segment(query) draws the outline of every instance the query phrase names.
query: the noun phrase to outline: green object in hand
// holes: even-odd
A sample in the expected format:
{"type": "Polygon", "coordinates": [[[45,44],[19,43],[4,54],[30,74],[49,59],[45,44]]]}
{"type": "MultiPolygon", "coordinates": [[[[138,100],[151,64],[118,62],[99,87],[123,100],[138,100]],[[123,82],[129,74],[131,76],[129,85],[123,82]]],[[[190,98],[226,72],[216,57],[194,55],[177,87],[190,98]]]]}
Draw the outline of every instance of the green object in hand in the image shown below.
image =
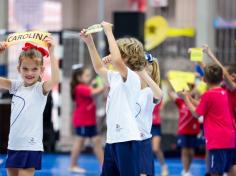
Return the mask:
{"type": "Polygon", "coordinates": [[[100,76],[96,76],[96,83],[98,87],[103,87],[104,86],[104,82],[100,76]]]}

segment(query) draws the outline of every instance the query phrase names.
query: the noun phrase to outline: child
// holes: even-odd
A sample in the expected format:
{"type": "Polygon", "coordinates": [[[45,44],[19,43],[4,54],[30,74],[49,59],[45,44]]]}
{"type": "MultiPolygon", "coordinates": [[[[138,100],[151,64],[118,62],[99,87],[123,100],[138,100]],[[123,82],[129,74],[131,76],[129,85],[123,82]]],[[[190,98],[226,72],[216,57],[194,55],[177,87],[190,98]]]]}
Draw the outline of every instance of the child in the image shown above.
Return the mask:
{"type": "MultiPolygon", "coordinates": [[[[19,63],[17,68],[20,75],[21,75],[22,81],[11,80],[4,78],[0,78],[0,88],[7,89],[13,96],[12,101],[10,130],[8,146],[8,151],[6,163],[7,172],[9,176],[30,176],[34,175],[35,170],[41,170],[41,163],[43,147],[42,139],[43,135],[43,113],[49,91],[56,85],[59,83],[59,70],[57,62],[54,55],[54,45],[52,37],[48,37],[45,41],[48,45],[49,54],[51,62],[51,78],[49,81],[41,82],[41,76],[44,70],[43,63],[43,57],[48,55],[47,51],[42,48],[36,46],[29,43],[26,43],[19,57],[19,63]]],[[[6,43],[2,42],[0,45],[0,52],[4,51],[7,47],[6,43]]]]}
{"type": "Polygon", "coordinates": [[[203,115],[204,119],[204,129],[207,149],[209,150],[209,158],[210,172],[212,176],[219,175],[223,175],[224,172],[228,172],[230,167],[232,164],[232,158],[234,155],[235,142],[236,138],[234,129],[233,124],[233,119],[230,107],[229,100],[227,93],[222,87],[221,89],[221,83],[223,79],[223,72],[221,68],[217,65],[209,65],[204,68],[204,80],[207,84],[210,89],[201,96],[200,103],[196,106],[191,102],[188,94],[184,93],[182,95],[188,107],[193,115],[197,118],[203,115]]]}
{"type": "Polygon", "coordinates": [[[200,124],[197,119],[194,118],[188,108],[183,99],[178,96],[179,95],[171,91],[169,91],[169,96],[175,103],[178,109],[179,113],[178,126],[178,130],[177,132],[178,136],[177,140],[177,144],[181,149],[181,158],[183,166],[183,170],[181,174],[183,176],[189,176],[192,174],[189,172],[192,161],[194,154],[194,148],[196,148],[197,140],[197,135],[200,131],[200,124]]]}
{"type": "Polygon", "coordinates": [[[159,69],[157,61],[149,54],[147,54],[146,57],[148,64],[145,70],[147,71],[143,71],[139,72],[139,75],[141,79],[141,90],[137,104],[138,109],[137,113],[136,118],[141,136],[142,141],[140,143],[140,174],[143,176],[154,176],[154,160],[152,150],[151,131],[153,115],[152,114],[154,108],[156,104],[159,104],[162,98],[162,92],[158,85],[160,81],[160,76],[158,71],[159,69]],[[150,75],[151,77],[147,76],[150,75]]]}
{"type": "Polygon", "coordinates": [[[73,125],[76,129],[76,136],[71,153],[71,167],[69,171],[79,173],[85,173],[85,170],[77,166],[77,159],[86,138],[90,138],[94,146],[94,152],[102,166],[103,160],[103,151],[101,137],[97,136],[96,123],[96,106],[95,101],[92,96],[101,93],[105,89],[102,87],[98,87],[94,88],[90,86],[91,76],[91,71],[87,67],[79,66],[73,72],[71,83],[71,96],[75,104],[75,109],[73,113],[73,125]]]}
{"type": "MultiPolygon", "coordinates": [[[[164,154],[163,153],[161,149],[161,125],[160,127],[161,121],[159,111],[163,106],[163,102],[161,100],[160,103],[156,104],[153,110],[152,117],[153,117],[151,130],[152,138],[152,150],[159,160],[159,161],[161,165],[161,176],[167,176],[168,174],[168,168],[165,162],[164,154]]],[[[151,59],[150,57],[146,57],[149,58],[148,61],[149,70],[153,71],[150,73],[149,71],[149,75],[152,75],[152,78],[156,81],[159,86],[160,82],[160,72],[159,65],[156,59],[151,59]]]]}
{"type": "MultiPolygon", "coordinates": [[[[236,134],[236,67],[234,66],[230,66],[228,69],[228,70],[221,64],[207,45],[203,45],[203,49],[204,53],[206,53],[213,62],[222,68],[224,77],[223,76],[225,85],[223,86],[227,92],[228,93],[228,97],[230,102],[233,114],[234,120],[233,118],[235,132],[236,134]]],[[[232,163],[233,165],[231,172],[232,175],[236,175],[236,145],[235,147],[234,156],[235,156],[232,163]]]]}
{"type": "Polygon", "coordinates": [[[110,89],[107,101],[106,111],[107,117],[107,139],[105,149],[104,162],[102,172],[102,176],[140,176],[140,170],[137,161],[139,161],[139,142],[141,139],[140,134],[135,117],[135,107],[141,87],[140,78],[134,71],[139,71],[143,69],[146,62],[144,58],[144,50],[142,44],[134,38],[127,38],[116,41],[112,32],[112,25],[106,22],[101,22],[108,41],[112,65],[116,71],[108,71],[99,56],[91,35],[86,35],[86,30],[83,30],[80,35],[85,42],[89,50],[93,65],[96,72],[98,74],[109,84],[110,89]]]}
{"type": "MultiPolygon", "coordinates": [[[[138,73],[141,79],[141,87],[142,89],[139,96],[137,103],[137,111],[136,118],[141,135],[140,148],[140,174],[143,176],[147,175],[152,176],[154,175],[154,162],[152,152],[151,140],[152,114],[155,104],[159,104],[160,101],[162,97],[162,92],[158,85],[160,81],[159,68],[157,61],[149,54],[147,54],[145,58],[148,62],[149,63],[144,71],[141,71],[138,73]],[[151,77],[147,76],[149,74],[151,77]]],[[[103,63],[106,64],[110,64],[111,60],[110,56],[106,56],[108,57],[103,58],[103,63]]]]}
{"type": "MultiPolygon", "coordinates": [[[[142,88],[138,102],[141,108],[141,112],[139,116],[135,118],[138,120],[139,128],[141,132],[141,135],[143,140],[141,144],[145,145],[150,144],[150,151],[146,150],[141,156],[146,156],[142,158],[141,159],[141,165],[143,168],[143,172],[141,173],[145,173],[148,175],[154,175],[154,173],[150,174],[151,168],[152,165],[153,167],[153,158],[152,151],[153,149],[156,155],[157,155],[162,166],[162,171],[161,175],[168,175],[168,170],[166,164],[165,166],[165,162],[163,154],[160,148],[160,141],[157,136],[152,136],[153,128],[152,129],[153,114],[155,110],[155,108],[161,106],[162,93],[160,90],[159,85],[157,88],[147,87],[149,85],[145,80],[141,79],[142,81],[142,88]],[[145,163],[146,163],[146,169],[144,164],[143,163],[143,161],[148,160],[148,155],[150,159],[149,158],[150,164],[149,162],[144,162],[145,163]],[[154,94],[157,90],[160,93],[156,93],[156,95],[154,98],[154,94]]],[[[146,54],[145,57],[148,63],[146,70],[151,77],[154,82],[158,85],[160,84],[160,76],[159,65],[157,61],[157,59],[153,58],[151,54],[146,54]]],[[[146,148],[141,146],[140,146],[141,150],[146,148]]]]}
{"type": "Polygon", "coordinates": [[[165,162],[165,160],[163,152],[161,148],[161,134],[162,136],[161,127],[161,123],[160,110],[161,110],[163,106],[163,102],[161,101],[160,103],[155,105],[153,112],[153,119],[151,131],[152,137],[152,149],[154,153],[158,159],[160,163],[161,167],[161,176],[167,176],[168,174],[168,168],[165,162]]]}

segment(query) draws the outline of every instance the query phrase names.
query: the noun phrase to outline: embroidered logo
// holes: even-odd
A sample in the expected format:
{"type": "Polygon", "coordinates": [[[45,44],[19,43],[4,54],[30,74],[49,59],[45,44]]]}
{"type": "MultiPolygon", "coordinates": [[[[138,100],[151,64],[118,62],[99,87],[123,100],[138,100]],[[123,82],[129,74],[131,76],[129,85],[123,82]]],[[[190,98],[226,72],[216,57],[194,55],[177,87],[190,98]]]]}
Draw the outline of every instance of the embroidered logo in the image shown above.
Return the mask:
{"type": "Polygon", "coordinates": [[[122,130],[122,129],[119,124],[116,124],[116,131],[119,132],[122,130]]]}
{"type": "Polygon", "coordinates": [[[31,137],[28,143],[32,145],[34,145],[36,143],[34,138],[32,137],[31,137]]]}

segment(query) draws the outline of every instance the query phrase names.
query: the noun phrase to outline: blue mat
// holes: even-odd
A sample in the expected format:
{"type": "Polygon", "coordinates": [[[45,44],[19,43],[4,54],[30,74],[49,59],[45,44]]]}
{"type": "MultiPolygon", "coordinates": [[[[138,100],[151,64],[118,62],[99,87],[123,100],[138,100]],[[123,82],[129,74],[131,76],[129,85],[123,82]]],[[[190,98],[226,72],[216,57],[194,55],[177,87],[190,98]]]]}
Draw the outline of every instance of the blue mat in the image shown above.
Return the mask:
{"type": "MultiPolygon", "coordinates": [[[[99,176],[100,171],[100,167],[98,162],[95,157],[96,156],[90,155],[81,155],[78,161],[81,167],[85,168],[88,172],[85,174],[73,174],[68,171],[69,166],[70,162],[70,158],[69,155],[48,154],[44,154],[43,159],[42,168],[44,168],[40,171],[37,171],[35,175],[36,176],[90,176],[99,176]]],[[[182,170],[182,167],[180,159],[168,159],[166,160],[169,170],[169,176],[179,176],[182,170]]],[[[205,172],[205,164],[204,160],[199,159],[195,159],[192,164],[191,169],[191,173],[195,176],[203,176],[205,172]]],[[[158,176],[160,172],[160,167],[159,163],[156,159],[155,162],[155,176],[158,176]]],[[[6,176],[6,170],[4,167],[4,161],[1,165],[0,170],[0,176],[6,176]]],[[[0,160],[5,160],[5,156],[1,155],[0,160]]]]}

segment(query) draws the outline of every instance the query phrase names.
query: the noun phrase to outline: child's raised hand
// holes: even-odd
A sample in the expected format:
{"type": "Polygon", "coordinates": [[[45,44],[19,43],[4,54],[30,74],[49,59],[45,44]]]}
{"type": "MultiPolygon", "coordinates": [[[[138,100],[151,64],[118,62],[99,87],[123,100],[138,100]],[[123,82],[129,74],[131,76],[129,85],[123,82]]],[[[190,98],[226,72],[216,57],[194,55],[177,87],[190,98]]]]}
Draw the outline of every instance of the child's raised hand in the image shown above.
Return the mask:
{"type": "Polygon", "coordinates": [[[207,54],[208,52],[209,54],[210,50],[207,44],[205,44],[201,47],[203,48],[203,52],[207,54]]]}
{"type": "Polygon", "coordinates": [[[87,44],[93,41],[92,35],[90,34],[86,34],[86,29],[83,29],[80,33],[80,38],[87,44]]]}
{"type": "Polygon", "coordinates": [[[111,63],[111,55],[107,55],[109,56],[105,56],[102,60],[103,64],[107,65],[107,64],[111,63]]]}
{"type": "Polygon", "coordinates": [[[107,34],[107,33],[112,31],[112,24],[107,22],[103,21],[101,24],[103,28],[105,33],[107,34]]]}
{"type": "Polygon", "coordinates": [[[46,38],[45,41],[47,43],[49,52],[51,54],[53,54],[55,46],[55,44],[54,40],[52,36],[50,36],[46,38]]]}
{"type": "Polygon", "coordinates": [[[188,92],[185,90],[182,91],[177,93],[179,97],[183,99],[184,101],[187,97],[188,95],[189,97],[189,92],[188,92]]]}
{"type": "Polygon", "coordinates": [[[0,53],[4,52],[7,48],[7,43],[5,42],[0,42],[0,53]]]}
{"type": "Polygon", "coordinates": [[[136,72],[141,78],[145,78],[143,77],[148,76],[148,74],[146,70],[144,68],[143,70],[137,71],[136,72]]]}

